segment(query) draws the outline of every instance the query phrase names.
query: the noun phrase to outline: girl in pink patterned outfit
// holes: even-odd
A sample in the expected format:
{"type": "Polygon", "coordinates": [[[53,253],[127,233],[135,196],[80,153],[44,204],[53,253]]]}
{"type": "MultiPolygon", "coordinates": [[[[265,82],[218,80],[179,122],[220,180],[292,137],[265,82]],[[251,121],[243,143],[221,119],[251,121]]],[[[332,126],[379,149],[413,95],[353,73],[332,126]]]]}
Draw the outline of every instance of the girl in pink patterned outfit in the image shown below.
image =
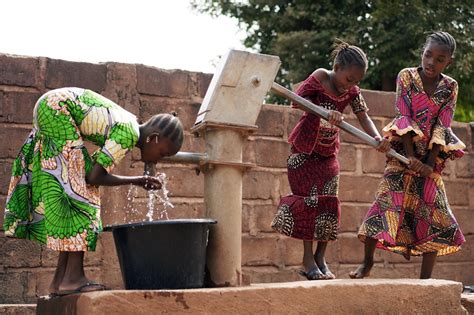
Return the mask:
{"type": "Polygon", "coordinates": [[[375,201],[369,210],[359,232],[359,237],[365,244],[365,261],[354,271],[349,274],[353,278],[361,278],[368,276],[373,265],[373,256],[376,247],[404,255],[408,259],[412,256],[423,256],[420,278],[430,278],[432,273],[436,257],[457,252],[465,239],[449,206],[441,174],[448,158],[454,159],[462,156],[465,145],[455,136],[450,127],[455,109],[458,89],[457,81],[442,73],[451,62],[456,46],[454,38],[447,32],[437,32],[428,36],[423,50],[421,67],[403,69],[399,74],[397,80],[397,96],[396,103],[397,115],[394,120],[383,129],[385,135],[389,137],[392,148],[411,159],[409,168],[393,158],[388,159],[384,176],[378,190],[375,201]]]}

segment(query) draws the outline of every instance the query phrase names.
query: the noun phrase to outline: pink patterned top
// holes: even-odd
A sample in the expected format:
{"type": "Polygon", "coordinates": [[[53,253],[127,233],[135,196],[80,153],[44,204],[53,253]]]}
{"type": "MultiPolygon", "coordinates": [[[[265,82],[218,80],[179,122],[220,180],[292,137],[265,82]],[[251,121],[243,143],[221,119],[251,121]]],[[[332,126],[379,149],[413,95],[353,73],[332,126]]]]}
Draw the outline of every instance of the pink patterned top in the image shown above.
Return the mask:
{"type": "MultiPolygon", "coordinates": [[[[288,141],[296,151],[307,154],[316,153],[323,156],[331,156],[337,154],[339,150],[339,128],[330,124],[326,121],[313,114],[305,112],[296,125],[289,136],[288,141]]],[[[319,80],[311,74],[298,88],[296,93],[300,96],[309,100],[316,105],[320,106],[328,110],[336,110],[342,113],[348,104],[354,113],[368,111],[366,103],[360,91],[359,87],[355,86],[345,93],[339,96],[334,96],[325,89],[319,80]]]]}
{"type": "Polygon", "coordinates": [[[389,137],[393,147],[402,154],[404,154],[400,136],[413,131],[413,141],[415,145],[415,153],[417,158],[424,158],[434,143],[441,145],[440,157],[444,160],[448,157],[452,159],[462,157],[465,146],[463,142],[457,138],[450,128],[454,113],[456,104],[458,89],[458,84],[453,78],[443,75],[432,96],[428,96],[424,90],[422,81],[419,72],[419,68],[407,68],[400,71],[397,78],[396,117],[383,129],[384,135],[389,137]]]}

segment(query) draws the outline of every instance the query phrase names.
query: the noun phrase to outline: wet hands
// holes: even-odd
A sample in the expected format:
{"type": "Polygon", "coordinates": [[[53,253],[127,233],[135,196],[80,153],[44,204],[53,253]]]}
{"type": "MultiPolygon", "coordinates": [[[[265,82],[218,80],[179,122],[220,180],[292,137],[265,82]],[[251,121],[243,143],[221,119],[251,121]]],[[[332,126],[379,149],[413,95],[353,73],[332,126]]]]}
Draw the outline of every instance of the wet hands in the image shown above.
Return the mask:
{"type": "Polygon", "coordinates": [[[329,110],[328,114],[328,122],[333,125],[339,125],[344,119],[343,114],[337,111],[331,110],[329,110]]]}
{"type": "Polygon", "coordinates": [[[425,177],[429,177],[432,173],[433,171],[433,167],[423,163],[414,157],[409,157],[410,163],[408,166],[410,170],[412,170],[421,175],[425,177]]]}
{"type": "Polygon", "coordinates": [[[158,190],[162,188],[162,184],[161,181],[158,176],[153,176],[145,175],[139,177],[137,182],[136,185],[140,186],[143,188],[147,190],[158,190]]]}
{"type": "Polygon", "coordinates": [[[375,136],[374,139],[378,141],[379,143],[377,147],[376,148],[377,151],[384,153],[388,152],[390,149],[390,142],[386,139],[379,136],[375,136]]]}

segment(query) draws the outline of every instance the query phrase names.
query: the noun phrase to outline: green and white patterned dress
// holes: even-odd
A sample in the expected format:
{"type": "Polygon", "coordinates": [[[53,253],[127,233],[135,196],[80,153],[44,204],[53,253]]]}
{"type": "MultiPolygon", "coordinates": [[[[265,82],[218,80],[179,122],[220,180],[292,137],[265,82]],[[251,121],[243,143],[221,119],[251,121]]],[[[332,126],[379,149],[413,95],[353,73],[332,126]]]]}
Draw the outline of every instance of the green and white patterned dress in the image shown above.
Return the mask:
{"type": "Polygon", "coordinates": [[[86,175],[96,162],[109,172],[137,142],[139,137],[139,127],[136,117],[108,99],[92,91],[78,88],[62,88],[45,93],[35,105],[33,117],[33,128],[13,163],[11,179],[6,204],[4,224],[5,235],[13,237],[31,239],[47,245],[48,248],[59,251],[95,251],[98,233],[103,229],[100,218],[100,202],[99,187],[86,184],[86,175]],[[85,139],[100,147],[91,157],[84,146],[85,139]]]}

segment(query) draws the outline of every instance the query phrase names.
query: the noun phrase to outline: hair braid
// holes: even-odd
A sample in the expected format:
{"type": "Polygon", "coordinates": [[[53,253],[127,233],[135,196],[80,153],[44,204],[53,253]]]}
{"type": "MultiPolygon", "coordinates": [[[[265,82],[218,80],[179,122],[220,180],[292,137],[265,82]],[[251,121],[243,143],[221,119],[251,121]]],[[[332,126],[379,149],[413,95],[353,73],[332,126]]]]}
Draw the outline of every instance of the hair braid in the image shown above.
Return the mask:
{"type": "Polygon", "coordinates": [[[351,45],[337,38],[333,46],[334,49],[331,55],[334,59],[334,65],[338,64],[344,68],[344,67],[352,65],[356,65],[361,67],[366,71],[368,66],[368,61],[366,56],[363,50],[355,45],[351,45]]]}
{"type": "Polygon", "coordinates": [[[184,138],[184,134],[182,125],[180,121],[177,117],[176,113],[169,114],[161,114],[155,115],[151,118],[145,123],[147,129],[149,133],[157,132],[162,136],[169,139],[178,149],[181,148],[184,138]]]}
{"type": "Polygon", "coordinates": [[[447,32],[442,31],[438,31],[431,34],[427,36],[426,41],[424,46],[426,47],[426,46],[430,41],[434,41],[440,44],[445,45],[447,46],[449,51],[452,57],[454,55],[456,48],[456,42],[452,35],[447,32]]]}

